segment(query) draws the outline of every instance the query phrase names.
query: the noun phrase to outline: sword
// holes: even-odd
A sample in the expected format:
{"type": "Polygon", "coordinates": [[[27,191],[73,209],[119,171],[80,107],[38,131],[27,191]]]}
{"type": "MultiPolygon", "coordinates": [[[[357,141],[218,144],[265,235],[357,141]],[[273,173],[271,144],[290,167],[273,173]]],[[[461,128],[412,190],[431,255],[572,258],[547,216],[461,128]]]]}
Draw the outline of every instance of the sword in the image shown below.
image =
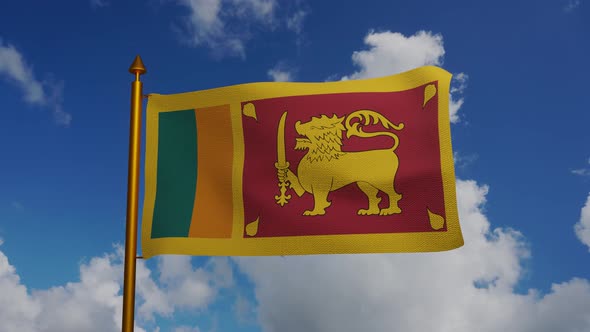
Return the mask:
{"type": "Polygon", "coordinates": [[[284,176],[283,180],[279,179],[278,185],[280,189],[280,195],[275,195],[275,199],[277,203],[282,206],[288,203],[288,201],[291,197],[291,195],[286,195],[287,188],[289,187],[289,182],[286,178],[287,171],[290,163],[286,161],[285,147],[285,141],[284,137],[285,133],[285,124],[287,112],[285,111],[281,117],[278,127],[277,136],[277,161],[275,164],[276,169],[280,172],[284,172],[284,176]]]}

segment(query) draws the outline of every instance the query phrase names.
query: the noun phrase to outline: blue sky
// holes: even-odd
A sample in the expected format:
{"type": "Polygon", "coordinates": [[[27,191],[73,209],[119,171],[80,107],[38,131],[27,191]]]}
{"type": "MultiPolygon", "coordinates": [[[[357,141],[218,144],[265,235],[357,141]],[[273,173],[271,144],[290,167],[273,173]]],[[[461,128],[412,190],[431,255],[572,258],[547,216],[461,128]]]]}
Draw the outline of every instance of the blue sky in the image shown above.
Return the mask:
{"type": "Polygon", "coordinates": [[[124,240],[130,83],[133,77],[126,71],[136,54],[140,53],[149,72],[143,76],[145,93],[176,93],[248,82],[282,80],[313,82],[389,75],[424,65],[439,65],[454,74],[452,137],[455,154],[460,215],[466,246],[453,252],[429,254],[246,258],[166,257],[139,263],[137,331],[415,331],[430,329],[460,331],[586,331],[590,330],[590,142],[587,93],[590,70],[586,64],[590,47],[590,6],[585,0],[524,1],[445,1],[402,2],[388,1],[219,0],[141,1],[94,0],[67,2],[5,1],[0,12],[0,154],[0,295],[0,324],[1,331],[117,331],[120,317],[122,267],[120,246],[124,240]]]}

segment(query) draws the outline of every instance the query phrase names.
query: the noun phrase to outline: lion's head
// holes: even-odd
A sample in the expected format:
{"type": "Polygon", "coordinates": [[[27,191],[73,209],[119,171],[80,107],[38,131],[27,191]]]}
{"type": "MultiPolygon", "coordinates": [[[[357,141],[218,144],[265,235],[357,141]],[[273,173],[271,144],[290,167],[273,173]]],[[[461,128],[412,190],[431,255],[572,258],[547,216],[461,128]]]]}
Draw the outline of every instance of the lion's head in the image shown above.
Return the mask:
{"type": "Polygon", "coordinates": [[[319,161],[324,159],[329,160],[337,158],[344,153],[341,151],[342,141],[342,133],[345,129],[343,123],[345,117],[339,118],[335,115],[330,118],[325,115],[321,115],[321,117],[313,117],[310,121],[303,123],[296,121],[295,128],[299,135],[304,136],[296,139],[296,150],[310,149],[307,157],[311,162],[315,161],[319,161]]]}

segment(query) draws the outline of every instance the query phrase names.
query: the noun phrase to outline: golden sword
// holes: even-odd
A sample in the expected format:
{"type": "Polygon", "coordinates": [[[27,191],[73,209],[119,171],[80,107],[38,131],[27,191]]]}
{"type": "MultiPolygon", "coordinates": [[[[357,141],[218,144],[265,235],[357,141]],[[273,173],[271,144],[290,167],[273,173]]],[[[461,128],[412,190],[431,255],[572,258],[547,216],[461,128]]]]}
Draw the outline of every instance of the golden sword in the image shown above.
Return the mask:
{"type": "Polygon", "coordinates": [[[278,127],[277,136],[277,161],[275,164],[276,169],[280,172],[284,173],[283,179],[279,178],[280,195],[275,195],[275,199],[277,203],[282,206],[288,203],[288,201],[291,197],[291,195],[286,195],[286,192],[289,186],[289,183],[287,179],[287,171],[290,163],[286,161],[285,144],[285,124],[287,112],[285,111],[281,117],[278,127]]]}

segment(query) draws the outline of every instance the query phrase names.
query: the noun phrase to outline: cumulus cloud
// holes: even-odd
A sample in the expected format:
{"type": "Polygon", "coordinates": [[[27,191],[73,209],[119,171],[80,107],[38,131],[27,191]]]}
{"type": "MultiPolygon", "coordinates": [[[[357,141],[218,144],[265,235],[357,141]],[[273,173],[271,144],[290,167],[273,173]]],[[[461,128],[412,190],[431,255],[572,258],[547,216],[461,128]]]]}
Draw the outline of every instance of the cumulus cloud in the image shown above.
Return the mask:
{"type": "MultiPolygon", "coordinates": [[[[521,233],[509,228],[494,228],[484,213],[489,187],[470,180],[458,180],[456,187],[460,220],[465,242],[463,247],[451,251],[436,253],[393,254],[266,257],[245,257],[235,258],[239,267],[255,285],[258,320],[264,331],[308,331],[312,332],[337,331],[409,331],[513,331],[517,332],[560,331],[590,331],[590,284],[588,280],[575,278],[565,282],[553,284],[549,293],[544,295],[534,288],[523,294],[516,291],[517,285],[525,273],[524,265],[531,255],[529,246],[521,233]]],[[[423,31],[409,37],[389,32],[371,33],[364,39],[369,49],[353,53],[353,60],[360,70],[342,79],[357,79],[394,74],[425,65],[441,65],[444,52],[442,36],[423,31]]],[[[463,73],[458,73],[452,83],[451,94],[460,108],[468,77],[463,73]]]]}
{"type": "Polygon", "coordinates": [[[590,249],[590,193],[584,206],[581,210],[581,214],[579,222],[575,224],[574,229],[577,236],[582,243],[586,245],[590,249]]]}
{"type": "Polygon", "coordinates": [[[246,257],[237,259],[239,266],[254,281],[258,303],[259,321],[265,331],[309,331],[313,332],[334,331],[469,331],[581,331],[590,329],[590,283],[582,278],[553,285],[549,294],[542,296],[534,289],[525,294],[515,293],[515,287],[523,274],[523,263],[530,255],[528,247],[521,234],[511,229],[493,228],[483,212],[489,187],[470,181],[458,181],[457,188],[459,213],[465,241],[465,246],[452,251],[437,253],[378,255],[291,256],[284,258],[260,258],[246,257]]]}
{"type": "MultiPolygon", "coordinates": [[[[41,331],[45,332],[94,331],[100,332],[117,331],[121,330],[122,301],[123,250],[119,245],[114,252],[100,257],[95,257],[80,266],[80,280],[42,290],[30,290],[21,283],[19,275],[4,253],[0,252],[0,320],[3,332],[16,332],[41,331]]],[[[164,256],[158,259],[157,278],[146,266],[144,261],[138,261],[137,270],[136,300],[137,306],[136,318],[139,325],[135,330],[139,332],[145,331],[144,325],[154,321],[154,315],[169,317],[174,314],[175,310],[184,309],[204,309],[213,299],[219,287],[230,287],[233,282],[231,272],[227,272],[228,262],[223,260],[212,260],[203,268],[193,268],[185,257],[164,256]]],[[[180,327],[180,331],[198,331],[197,328],[180,327]]]]}
{"type": "Polygon", "coordinates": [[[140,312],[147,313],[148,317],[155,310],[150,307],[166,309],[160,312],[166,316],[173,312],[172,308],[185,309],[202,309],[207,307],[213,300],[217,294],[217,290],[221,288],[227,288],[233,286],[233,274],[227,258],[213,257],[205,267],[200,267],[196,268],[191,265],[191,256],[184,256],[168,255],[158,260],[158,271],[160,271],[159,284],[164,286],[161,290],[154,288],[155,297],[159,301],[146,301],[147,308],[140,308],[140,312]]]}
{"type": "Polygon", "coordinates": [[[1,77],[14,84],[23,92],[25,102],[31,105],[34,105],[51,108],[53,112],[55,122],[60,125],[68,126],[72,120],[71,115],[63,110],[62,101],[63,83],[56,83],[51,81],[43,82],[39,81],[34,75],[32,67],[26,63],[22,54],[13,46],[9,44],[5,44],[0,37],[0,77],[1,77]]]}
{"type": "Polygon", "coordinates": [[[117,278],[122,273],[120,264],[112,264],[113,256],[96,257],[80,267],[80,281],[44,290],[36,290],[30,291],[21,282],[15,268],[9,262],[6,256],[0,252],[0,318],[4,332],[13,332],[44,331],[48,332],[59,331],[115,331],[120,329],[116,315],[121,315],[121,297],[117,295],[120,287],[117,278]]]}
{"type": "MultiPolygon", "coordinates": [[[[420,31],[413,35],[407,37],[400,33],[387,31],[383,32],[371,32],[365,37],[364,42],[369,48],[365,50],[355,51],[352,56],[353,63],[360,69],[351,75],[343,76],[342,80],[371,78],[395,74],[410,70],[421,66],[430,65],[442,66],[445,53],[442,35],[424,31],[420,31]]],[[[468,75],[464,73],[454,75],[452,84],[449,109],[451,123],[459,122],[458,112],[464,102],[463,93],[467,85],[468,75]]]]}
{"type": "Polygon", "coordinates": [[[250,24],[271,25],[275,19],[275,11],[277,4],[275,0],[181,0],[180,3],[189,10],[189,14],[184,23],[184,34],[188,35],[188,41],[190,45],[195,46],[205,45],[214,51],[215,55],[245,56],[245,43],[250,37],[247,32],[250,24]]]}
{"type": "Polygon", "coordinates": [[[442,35],[424,31],[420,31],[414,35],[407,37],[400,33],[387,31],[385,32],[371,32],[365,37],[364,42],[369,48],[368,50],[355,51],[352,56],[353,63],[360,68],[357,72],[343,78],[348,79],[358,79],[383,76],[390,74],[403,72],[420,66],[429,65],[440,65],[445,54],[442,35]]]}
{"type": "Polygon", "coordinates": [[[0,290],[2,294],[0,297],[0,320],[4,328],[8,331],[13,331],[32,332],[37,330],[37,326],[34,322],[34,318],[40,314],[41,307],[38,301],[34,299],[27,293],[27,289],[20,283],[20,279],[16,272],[15,268],[10,264],[7,257],[0,251],[0,290]]]}

